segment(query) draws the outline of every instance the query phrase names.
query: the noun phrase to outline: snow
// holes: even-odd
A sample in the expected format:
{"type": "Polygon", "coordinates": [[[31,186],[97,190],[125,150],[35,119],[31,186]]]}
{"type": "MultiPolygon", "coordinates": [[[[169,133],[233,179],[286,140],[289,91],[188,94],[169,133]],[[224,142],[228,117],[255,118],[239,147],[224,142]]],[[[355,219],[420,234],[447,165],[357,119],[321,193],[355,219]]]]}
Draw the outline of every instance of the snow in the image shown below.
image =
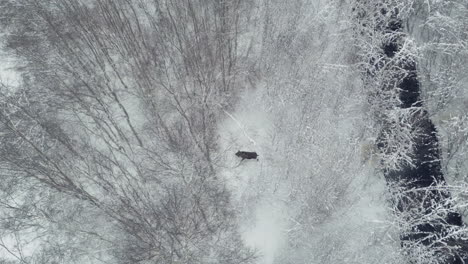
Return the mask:
{"type": "MultiPolygon", "coordinates": [[[[257,250],[259,257],[255,264],[375,263],[384,264],[403,263],[398,230],[388,197],[388,189],[374,153],[377,133],[366,113],[379,104],[369,104],[356,65],[360,63],[355,50],[356,39],[351,33],[349,6],[343,1],[316,0],[299,2],[261,1],[252,5],[254,12],[244,19],[249,21],[239,29],[238,58],[239,64],[233,72],[232,89],[240,89],[219,96],[207,96],[210,111],[214,109],[225,119],[214,130],[218,132],[217,145],[218,151],[213,158],[217,176],[224,180],[231,191],[242,237],[246,245],[257,250]],[[260,155],[258,160],[242,160],[234,154],[239,151],[254,151],[260,155]],[[236,100],[240,98],[234,107],[228,103],[236,100]]],[[[456,181],[455,172],[465,171],[468,118],[466,114],[468,93],[465,60],[445,59],[459,54],[444,54],[455,44],[423,40],[423,20],[416,18],[410,31],[421,48],[421,71],[428,75],[421,83],[427,87],[428,109],[440,129],[441,145],[448,156],[452,147],[457,155],[445,160],[448,173],[456,181]],[[433,51],[437,53],[433,58],[425,56],[433,51]],[[441,69],[448,66],[454,68],[447,72],[441,69]]],[[[101,97],[109,104],[109,118],[116,122],[124,134],[132,136],[132,128],[145,139],[143,143],[148,150],[159,149],[160,139],[154,137],[152,128],[157,127],[153,114],[158,112],[167,124],[175,123],[180,114],[155,84],[154,90],[155,112],[147,111],[133,82],[139,79],[138,70],[131,71],[132,63],[120,65],[134,78],[123,77],[130,91],[111,73],[112,86],[119,98],[118,104],[106,89],[101,97]]],[[[178,179],[151,169],[155,166],[153,159],[145,159],[139,148],[131,144],[111,146],[97,137],[90,136],[89,143],[95,151],[110,155],[124,169],[112,171],[116,175],[114,185],[120,187],[122,174],[137,175],[139,167],[146,168],[151,178],[177,183],[178,179]]],[[[5,53],[0,53],[0,82],[13,87],[19,84],[19,75],[14,71],[15,61],[5,53]]],[[[92,124],[90,117],[83,116],[69,117],[64,114],[64,131],[77,141],[87,136],[82,126],[73,126],[79,119],[92,124]]],[[[149,183],[134,189],[152,194],[149,205],[155,205],[160,193],[149,183]]],[[[76,179],[77,183],[88,185],[88,193],[98,197],[103,190],[94,187],[91,179],[76,179]]],[[[92,217],[95,211],[91,210],[81,218],[94,219],[86,223],[90,226],[97,225],[105,220],[92,217]]],[[[121,234],[112,230],[109,222],[101,231],[117,241],[121,234]]],[[[176,88],[187,80],[179,80],[176,74],[166,81],[176,88]]],[[[439,15],[426,26],[447,24],[444,17],[439,15]]],[[[198,100],[187,100],[186,109],[192,111],[198,100]]],[[[217,75],[207,86],[215,89],[221,75],[217,75]]],[[[4,242],[15,247],[13,237],[5,237],[4,242]]],[[[109,196],[100,200],[110,205],[115,197],[109,196]]],[[[190,174],[183,161],[180,175],[190,174]]],[[[74,168],[85,168],[87,164],[76,161],[74,168]]],[[[438,1],[433,1],[427,12],[437,7],[438,1]]],[[[90,255],[108,250],[97,247],[90,255]]],[[[62,201],[54,197],[58,209],[62,201]]],[[[202,67],[201,74],[212,75],[202,67]]],[[[124,62],[115,54],[114,61],[124,62]]],[[[26,247],[27,255],[35,250],[26,247]]],[[[166,54],[157,55],[169,61],[166,54]]],[[[0,258],[6,253],[0,247],[0,258]]],[[[79,240],[78,236],[70,236],[71,240],[79,240]]],[[[26,235],[21,242],[29,242],[26,235]]],[[[453,29],[458,37],[458,26],[453,29]]],[[[141,79],[142,86],[148,85],[141,79]]],[[[400,137],[395,142],[403,142],[400,137]]],[[[78,224],[83,219],[75,219],[78,224]]],[[[160,77],[156,72],[154,78],[160,77]]]]}
{"type": "MultiPolygon", "coordinates": [[[[287,139],[277,132],[275,122],[279,117],[274,115],[266,102],[264,86],[254,90],[246,90],[240,101],[236,111],[226,115],[225,121],[220,125],[221,151],[225,162],[221,173],[225,178],[233,193],[234,200],[237,204],[241,221],[240,225],[246,244],[257,250],[260,256],[259,264],[291,263],[374,263],[380,260],[384,263],[399,263],[399,238],[391,224],[392,216],[388,209],[385,180],[376,168],[374,160],[361,161],[359,155],[355,155],[352,164],[344,160],[336,166],[350,166],[352,176],[338,179],[349,179],[350,183],[343,196],[343,205],[339,200],[323,205],[328,211],[326,218],[318,221],[321,216],[308,215],[309,219],[301,219],[301,211],[308,208],[314,212],[314,206],[320,209],[319,199],[304,207],[304,197],[300,195],[306,191],[296,189],[301,187],[314,190],[313,184],[322,185],[318,188],[334,187],[326,184],[328,180],[323,173],[330,170],[326,161],[323,165],[303,157],[291,157],[283,153],[282,144],[287,139]],[[259,155],[259,161],[251,160],[240,161],[234,154],[237,150],[256,151],[259,155]],[[311,180],[301,180],[302,172],[310,171],[311,168],[321,176],[311,180]],[[294,249],[294,244],[301,245],[294,249]]],[[[339,113],[337,119],[342,120],[340,124],[324,122],[339,129],[337,133],[344,140],[351,136],[357,117],[352,121],[339,113]]],[[[356,139],[355,145],[367,144],[368,138],[356,139]]],[[[333,133],[314,131],[326,139],[327,135],[334,137],[333,133]]],[[[296,124],[308,130],[314,125],[296,124]]],[[[328,149],[321,150],[335,152],[334,145],[329,145],[328,149]]],[[[320,194],[309,193],[309,197],[313,197],[320,194]]],[[[318,128],[326,129],[319,123],[318,128]]],[[[321,148],[312,145],[316,150],[321,148]]],[[[350,151],[353,147],[343,150],[350,151]]],[[[295,154],[300,155],[301,149],[295,154]]]]}
{"type": "MultiPolygon", "coordinates": [[[[14,58],[5,52],[4,51],[0,51],[0,59],[2,63],[0,63],[0,83],[1,83],[7,86],[12,87],[17,86],[19,81],[19,75],[15,70],[13,67],[16,67],[14,58]]],[[[1,40],[1,36],[0,34],[0,38],[1,40]]]]}

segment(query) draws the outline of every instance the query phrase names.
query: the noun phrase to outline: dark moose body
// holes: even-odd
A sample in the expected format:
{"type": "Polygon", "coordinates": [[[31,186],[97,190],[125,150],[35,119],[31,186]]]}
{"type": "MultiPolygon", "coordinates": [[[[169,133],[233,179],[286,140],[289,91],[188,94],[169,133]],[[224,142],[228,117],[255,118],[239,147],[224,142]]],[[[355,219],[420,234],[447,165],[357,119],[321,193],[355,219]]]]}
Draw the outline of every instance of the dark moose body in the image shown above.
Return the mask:
{"type": "Polygon", "coordinates": [[[241,160],[248,159],[257,159],[257,158],[259,155],[255,152],[239,151],[235,154],[235,155],[241,158],[243,159],[241,160]]]}

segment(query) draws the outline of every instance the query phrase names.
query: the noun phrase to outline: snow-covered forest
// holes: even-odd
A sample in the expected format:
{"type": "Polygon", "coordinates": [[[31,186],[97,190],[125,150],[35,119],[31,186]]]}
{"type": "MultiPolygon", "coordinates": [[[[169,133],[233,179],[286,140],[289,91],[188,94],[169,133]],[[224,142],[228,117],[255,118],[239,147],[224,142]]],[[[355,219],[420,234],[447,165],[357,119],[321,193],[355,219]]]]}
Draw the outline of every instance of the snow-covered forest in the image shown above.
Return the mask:
{"type": "Polygon", "coordinates": [[[0,264],[108,263],[117,264],[325,264],[344,263],[367,264],[468,264],[468,45],[468,0],[0,0],[0,264]]]}

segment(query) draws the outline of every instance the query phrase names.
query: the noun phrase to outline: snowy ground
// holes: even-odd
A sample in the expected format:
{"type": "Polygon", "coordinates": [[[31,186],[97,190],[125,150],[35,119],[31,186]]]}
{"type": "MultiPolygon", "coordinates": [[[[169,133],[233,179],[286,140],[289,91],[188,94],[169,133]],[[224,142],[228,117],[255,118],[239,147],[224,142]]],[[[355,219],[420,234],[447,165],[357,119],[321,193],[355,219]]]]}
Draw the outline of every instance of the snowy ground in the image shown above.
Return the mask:
{"type": "MultiPolygon", "coordinates": [[[[14,67],[14,62],[13,58],[12,58],[3,52],[0,51],[0,61],[1,59],[0,68],[0,83],[1,83],[8,86],[14,86],[17,84],[19,77],[17,73],[12,67],[14,67]]],[[[0,38],[1,40],[1,36],[0,34],[0,38]]]]}
{"type": "MultiPolygon", "coordinates": [[[[326,165],[317,164],[315,160],[304,160],[299,162],[287,152],[283,152],[285,138],[278,138],[285,135],[278,133],[275,123],[278,119],[265,103],[265,92],[262,87],[254,91],[247,91],[239,103],[242,107],[234,113],[229,113],[220,130],[225,160],[225,166],[223,173],[231,188],[237,201],[242,219],[243,236],[247,244],[257,249],[261,256],[260,264],[285,263],[341,263],[398,263],[399,236],[394,233],[390,222],[391,218],[387,209],[385,181],[380,174],[376,173],[372,160],[362,161],[360,146],[365,143],[357,140],[358,148],[344,148],[344,150],[358,149],[352,162],[360,162],[358,166],[348,167],[352,176],[338,179],[351,180],[339,199],[330,201],[328,205],[313,206],[313,200],[308,204],[304,204],[304,195],[317,189],[310,185],[315,184],[327,188],[325,172],[330,168],[326,165]],[[260,155],[259,161],[251,160],[240,161],[234,154],[238,150],[255,151],[260,155]],[[312,180],[299,179],[311,172],[310,164],[315,164],[313,169],[323,177],[312,180]],[[288,170],[293,170],[297,177],[293,177],[288,170]],[[304,190],[297,190],[299,185],[304,185],[304,190]]],[[[353,129],[339,131],[343,138],[351,136],[353,129]]],[[[310,199],[320,198],[313,193],[309,193],[310,199]]],[[[332,144],[329,151],[334,152],[332,144]]],[[[300,155],[301,148],[295,155],[300,155]]],[[[316,204],[323,203],[317,199],[316,204]]],[[[345,162],[340,165],[349,166],[345,162]]]]}

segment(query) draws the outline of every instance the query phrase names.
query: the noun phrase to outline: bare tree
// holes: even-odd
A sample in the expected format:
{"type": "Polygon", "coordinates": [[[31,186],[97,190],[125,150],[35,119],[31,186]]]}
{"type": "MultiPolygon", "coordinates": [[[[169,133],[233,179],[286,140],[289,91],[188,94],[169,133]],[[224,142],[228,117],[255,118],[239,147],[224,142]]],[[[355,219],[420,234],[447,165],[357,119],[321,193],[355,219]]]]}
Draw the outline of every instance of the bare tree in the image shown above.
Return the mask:
{"type": "Polygon", "coordinates": [[[18,88],[1,87],[2,154],[0,159],[6,180],[1,192],[4,202],[2,209],[14,219],[28,224],[14,227],[4,224],[4,230],[12,230],[6,237],[20,232],[24,239],[34,229],[37,239],[44,242],[38,251],[24,259],[62,262],[87,258],[97,262],[145,263],[149,262],[180,263],[249,263],[254,255],[243,244],[238,232],[235,212],[230,203],[230,194],[217,174],[217,147],[216,128],[223,108],[233,107],[240,85],[249,77],[240,67],[248,60],[246,53],[238,47],[249,8],[248,3],[240,1],[98,1],[60,0],[47,2],[31,0],[20,2],[3,0],[2,17],[9,16],[9,20],[2,20],[8,34],[7,46],[21,59],[23,79],[18,88]],[[23,215],[25,208],[31,208],[30,213],[23,215]],[[26,189],[31,197],[25,198],[26,189]]]}

